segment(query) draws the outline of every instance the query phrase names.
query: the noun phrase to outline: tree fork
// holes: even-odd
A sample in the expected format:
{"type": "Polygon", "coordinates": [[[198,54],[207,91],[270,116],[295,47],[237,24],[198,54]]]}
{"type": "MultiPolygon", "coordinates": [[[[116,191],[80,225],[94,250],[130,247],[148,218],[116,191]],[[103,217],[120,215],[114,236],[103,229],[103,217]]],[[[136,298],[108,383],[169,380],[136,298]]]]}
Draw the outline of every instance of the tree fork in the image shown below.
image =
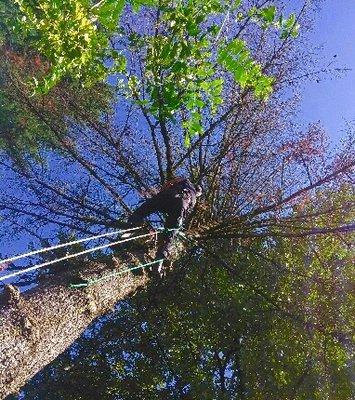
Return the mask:
{"type": "MultiPolygon", "coordinates": [[[[19,391],[22,386],[45,366],[51,362],[71,345],[95,319],[103,315],[112,309],[118,301],[128,297],[132,297],[138,289],[145,287],[148,281],[146,274],[138,276],[128,273],[112,277],[84,289],[71,289],[68,284],[68,276],[58,283],[59,277],[55,275],[35,288],[23,294],[15,287],[9,284],[5,288],[0,313],[0,399],[19,391]]],[[[80,274],[87,279],[93,279],[113,271],[107,271],[107,266],[90,263],[86,265],[85,271],[80,274]]]]}

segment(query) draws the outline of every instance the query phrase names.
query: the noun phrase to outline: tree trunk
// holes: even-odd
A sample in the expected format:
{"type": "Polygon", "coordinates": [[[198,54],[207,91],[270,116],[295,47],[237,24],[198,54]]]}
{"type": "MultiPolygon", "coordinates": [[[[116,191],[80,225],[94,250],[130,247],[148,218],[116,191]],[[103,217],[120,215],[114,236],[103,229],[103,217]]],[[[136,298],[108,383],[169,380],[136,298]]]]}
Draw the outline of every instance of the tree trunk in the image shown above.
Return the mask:
{"type": "MultiPolygon", "coordinates": [[[[58,284],[58,276],[54,275],[48,282],[41,282],[39,286],[21,296],[15,287],[9,285],[6,289],[6,297],[0,310],[0,399],[3,399],[10,394],[18,392],[25,383],[45,366],[52,361],[77,339],[92,321],[112,309],[118,301],[133,295],[137,289],[146,285],[148,280],[146,275],[136,276],[131,273],[124,273],[83,289],[72,289],[63,281],[58,284]]],[[[85,278],[94,278],[108,272],[104,265],[91,264],[86,266],[85,278]]]]}

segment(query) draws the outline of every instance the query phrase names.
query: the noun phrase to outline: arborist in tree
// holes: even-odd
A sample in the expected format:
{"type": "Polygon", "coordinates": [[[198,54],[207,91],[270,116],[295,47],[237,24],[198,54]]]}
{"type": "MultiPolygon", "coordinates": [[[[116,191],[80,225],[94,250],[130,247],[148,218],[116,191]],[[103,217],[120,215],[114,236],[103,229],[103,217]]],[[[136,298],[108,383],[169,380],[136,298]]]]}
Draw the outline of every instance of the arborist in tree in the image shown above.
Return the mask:
{"type": "MultiPolygon", "coordinates": [[[[148,199],[140,206],[135,210],[128,220],[128,225],[133,227],[141,224],[145,217],[155,213],[163,213],[166,217],[164,226],[166,230],[163,238],[160,242],[156,255],[157,260],[161,259],[168,260],[171,255],[174,239],[178,231],[182,226],[187,216],[192,210],[196,203],[196,199],[202,194],[202,190],[200,186],[195,186],[186,178],[179,177],[167,182],[156,195],[148,199]]],[[[161,272],[162,262],[159,271],[161,272]]]]}

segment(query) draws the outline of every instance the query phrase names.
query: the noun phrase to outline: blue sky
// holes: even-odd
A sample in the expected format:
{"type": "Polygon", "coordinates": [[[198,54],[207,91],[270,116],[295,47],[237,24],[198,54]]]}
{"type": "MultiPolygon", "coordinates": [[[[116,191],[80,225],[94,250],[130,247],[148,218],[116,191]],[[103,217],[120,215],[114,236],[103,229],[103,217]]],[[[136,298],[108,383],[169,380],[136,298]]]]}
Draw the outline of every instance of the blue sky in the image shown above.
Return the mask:
{"type": "MultiPolygon", "coordinates": [[[[326,0],[322,6],[320,13],[316,16],[314,30],[310,35],[310,44],[323,46],[319,53],[319,60],[334,61],[333,67],[345,67],[353,69],[340,78],[323,77],[319,83],[314,80],[306,84],[302,93],[302,101],[300,105],[300,120],[304,123],[320,120],[334,142],[338,142],[341,137],[347,121],[355,120],[355,0],[326,0]]],[[[326,64],[322,62],[320,66],[326,64]]]]}

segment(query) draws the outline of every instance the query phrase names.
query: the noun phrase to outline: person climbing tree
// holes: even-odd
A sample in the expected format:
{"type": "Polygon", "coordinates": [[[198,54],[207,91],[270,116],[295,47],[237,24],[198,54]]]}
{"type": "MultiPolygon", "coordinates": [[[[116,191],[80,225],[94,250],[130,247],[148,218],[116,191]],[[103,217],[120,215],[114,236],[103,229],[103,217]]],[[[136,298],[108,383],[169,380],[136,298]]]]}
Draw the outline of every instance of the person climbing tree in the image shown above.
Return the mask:
{"type": "MultiPolygon", "coordinates": [[[[174,239],[178,230],[182,227],[187,216],[192,210],[196,204],[196,200],[202,193],[202,188],[199,186],[195,186],[186,178],[178,177],[167,182],[156,195],[146,200],[142,205],[137,208],[129,218],[127,223],[130,228],[138,225],[148,216],[155,213],[162,213],[166,216],[164,225],[165,229],[157,249],[156,260],[163,259],[168,261],[171,255],[174,239]]],[[[164,270],[162,261],[159,268],[160,276],[164,270]]]]}

